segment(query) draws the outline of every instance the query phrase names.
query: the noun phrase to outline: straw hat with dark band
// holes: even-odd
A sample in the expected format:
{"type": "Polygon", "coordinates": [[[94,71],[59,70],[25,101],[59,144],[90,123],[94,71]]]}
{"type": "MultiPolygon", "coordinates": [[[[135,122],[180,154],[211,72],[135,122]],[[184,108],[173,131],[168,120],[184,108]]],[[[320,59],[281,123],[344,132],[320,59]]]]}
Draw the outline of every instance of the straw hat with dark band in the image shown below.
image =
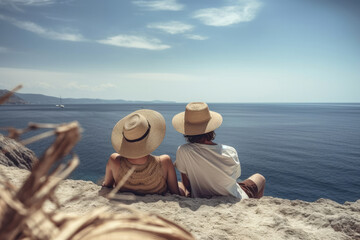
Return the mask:
{"type": "Polygon", "coordinates": [[[158,112],[152,110],[146,109],[142,109],[134,112],[128,115],[119,121],[117,123],[114,127],[112,132],[111,139],[112,145],[116,152],[123,156],[127,158],[138,158],[143,157],[149,154],[155,150],[161,143],[165,135],[166,130],[166,126],[165,121],[162,115],[158,112]]]}
{"type": "Polygon", "coordinates": [[[175,130],[183,134],[188,135],[198,135],[207,133],[213,131],[219,127],[222,123],[222,116],[216,112],[210,111],[207,104],[203,102],[192,102],[187,105],[185,111],[178,114],[173,117],[172,122],[173,127],[174,126],[175,130]]]}

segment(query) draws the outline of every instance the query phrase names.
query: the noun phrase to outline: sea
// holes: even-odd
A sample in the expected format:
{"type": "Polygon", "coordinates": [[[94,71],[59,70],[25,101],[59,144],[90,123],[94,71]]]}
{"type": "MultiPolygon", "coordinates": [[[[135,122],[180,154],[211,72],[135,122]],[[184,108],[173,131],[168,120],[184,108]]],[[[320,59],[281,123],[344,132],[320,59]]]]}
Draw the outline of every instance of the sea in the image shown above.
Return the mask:
{"type": "MultiPolygon", "coordinates": [[[[279,103],[242,103],[236,104],[208,103],[210,109],[223,115],[223,124],[217,129],[215,142],[232,146],[237,150],[241,165],[242,174],[239,180],[243,180],[255,173],[260,173],[266,177],[265,195],[275,197],[308,201],[315,201],[320,198],[327,198],[340,203],[348,201],[352,202],[360,199],[360,103],[305,103],[291,103],[287,104],[279,103]]],[[[104,175],[106,163],[113,150],[110,139],[113,126],[123,117],[138,109],[152,109],[161,113],[165,118],[167,127],[165,139],[154,154],[169,154],[175,162],[177,146],[185,143],[183,136],[174,130],[171,124],[172,117],[185,109],[185,103],[163,103],[159,104],[145,103],[132,104],[88,104],[75,105],[67,104],[64,109],[51,105],[0,105],[0,127],[6,127],[25,128],[29,122],[42,123],[62,123],[74,121],[78,121],[83,130],[81,139],[72,151],[80,157],[80,165],[69,178],[87,180],[98,183],[104,175]]],[[[55,138],[51,137],[28,145],[39,157],[55,138]]],[[[28,133],[21,137],[24,139],[48,130],[44,129],[28,133]]],[[[6,131],[1,129],[0,133],[6,135],[6,131]]],[[[177,172],[179,181],[181,175],[177,172]]],[[[69,161],[66,157],[63,162],[69,161]]]]}

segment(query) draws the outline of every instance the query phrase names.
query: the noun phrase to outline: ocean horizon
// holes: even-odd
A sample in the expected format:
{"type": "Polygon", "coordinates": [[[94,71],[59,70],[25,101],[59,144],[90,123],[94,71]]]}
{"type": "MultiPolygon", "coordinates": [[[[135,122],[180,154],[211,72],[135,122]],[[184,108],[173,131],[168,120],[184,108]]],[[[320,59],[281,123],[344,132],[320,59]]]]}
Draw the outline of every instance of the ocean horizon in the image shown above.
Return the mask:
{"type": "MultiPolygon", "coordinates": [[[[354,201],[360,198],[359,190],[360,184],[360,103],[208,103],[210,110],[218,112],[223,115],[223,124],[217,129],[215,142],[233,146],[238,152],[242,170],[242,180],[257,172],[263,174],[267,180],[265,195],[290,199],[299,199],[307,201],[314,201],[320,198],[328,198],[337,202],[354,201]]],[[[78,121],[83,129],[82,138],[73,150],[80,157],[80,165],[69,178],[98,182],[104,174],[105,166],[110,154],[114,152],[110,141],[111,131],[116,122],[133,111],[144,108],[151,109],[158,111],[163,115],[166,121],[167,131],[164,141],[153,154],[169,154],[174,162],[176,151],[178,146],[185,143],[183,136],[174,130],[171,124],[172,117],[185,109],[186,103],[125,103],[121,104],[68,104],[63,108],[58,108],[53,105],[6,105],[0,106],[0,127],[8,127],[25,128],[29,122],[46,123],[58,123],[78,121]]],[[[39,156],[51,144],[52,138],[27,145],[39,156]]],[[[43,131],[36,131],[23,136],[27,138],[43,131]]],[[[5,131],[0,132],[6,136],[5,131]]]]}

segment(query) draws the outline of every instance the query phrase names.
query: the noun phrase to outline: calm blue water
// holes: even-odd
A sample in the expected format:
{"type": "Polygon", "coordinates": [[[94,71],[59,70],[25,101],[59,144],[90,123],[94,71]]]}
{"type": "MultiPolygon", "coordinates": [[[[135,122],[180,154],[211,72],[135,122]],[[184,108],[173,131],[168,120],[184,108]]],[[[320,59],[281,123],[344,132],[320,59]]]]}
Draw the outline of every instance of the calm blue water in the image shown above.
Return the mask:
{"type": "MultiPolygon", "coordinates": [[[[257,172],[262,173],[267,179],[265,195],[291,199],[299,199],[309,201],[313,201],[319,198],[328,198],[341,203],[345,201],[354,201],[360,198],[360,104],[209,104],[211,110],[217,111],[223,115],[224,121],[222,125],[216,132],[216,142],[234,146],[238,152],[242,167],[242,180],[257,172]]],[[[168,153],[174,161],[177,147],[185,142],[182,136],[174,130],[171,124],[171,119],[175,114],[184,110],[186,104],[107,104],[105,105],[67,105],[63,110],[50,105],[0,106],[0,126],[13,126],[19,128],[25,128],[28,122],[51,123],[69,122],[75,120],[79,121],[84,130],[81,141],[75,146],[75,152],[80,156],[81,164],[70,178],[89,180],[96,182],[104,175],[105,166],[109,156],[113,151],[110,140],[111,131],[117,121],[131,112],[141,108],[147,108],[159,111],[164,115],[167,125],[167,132],[163,143],[153,154],[168,153]]],[[[46,139],[28,146],[39,155],[50,143],[52,139],[46,139]]]]}

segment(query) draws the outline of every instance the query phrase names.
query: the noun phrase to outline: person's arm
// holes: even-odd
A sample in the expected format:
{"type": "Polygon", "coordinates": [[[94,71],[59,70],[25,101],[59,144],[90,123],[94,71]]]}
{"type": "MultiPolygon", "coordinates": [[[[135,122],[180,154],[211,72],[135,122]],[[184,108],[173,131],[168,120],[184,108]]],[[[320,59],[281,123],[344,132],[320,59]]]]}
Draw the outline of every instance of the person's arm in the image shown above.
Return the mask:
{"type": "Polygon", "coordinates": [[[188,156],[186,156],[186,149],[185,145],[183,145],[179,147],[176,153],[176,160],[174,164],[177,169],[181,174],[182,181],[178,183],[181,196],[185,196],[188,197],[192,194],[190,194],[191,188],[190,182],[186,174],[186,166],[185,161],[189,160],[188,159],[188,156]]]}
{"type": "Polygon", "coordinates": [[[114,162],[118,154],[112,154],[109,159],[106,166],[105,175],[104,180],[102,184],[103,187],[113,187],[113,186],[115,182],[113,175],[112,169],[114,164],[114,162]]]}
{"type": "Polygon", "coordinates": [[[190,182],[186,174],[182,173],[181,172],[182,182],[185,188],[185,196],[190,196],[191,192],[191,187],[190,182]]]}
{"type": "Polygon", "coordinates": [[[168,188],[171,194],[176,194],[180,195],[180,194],[178,186],[176,174],[174,166],[169,155],[163,155],[159,157],[164,171],[165,173],[165,177],[167,182],[168,188]]]}

